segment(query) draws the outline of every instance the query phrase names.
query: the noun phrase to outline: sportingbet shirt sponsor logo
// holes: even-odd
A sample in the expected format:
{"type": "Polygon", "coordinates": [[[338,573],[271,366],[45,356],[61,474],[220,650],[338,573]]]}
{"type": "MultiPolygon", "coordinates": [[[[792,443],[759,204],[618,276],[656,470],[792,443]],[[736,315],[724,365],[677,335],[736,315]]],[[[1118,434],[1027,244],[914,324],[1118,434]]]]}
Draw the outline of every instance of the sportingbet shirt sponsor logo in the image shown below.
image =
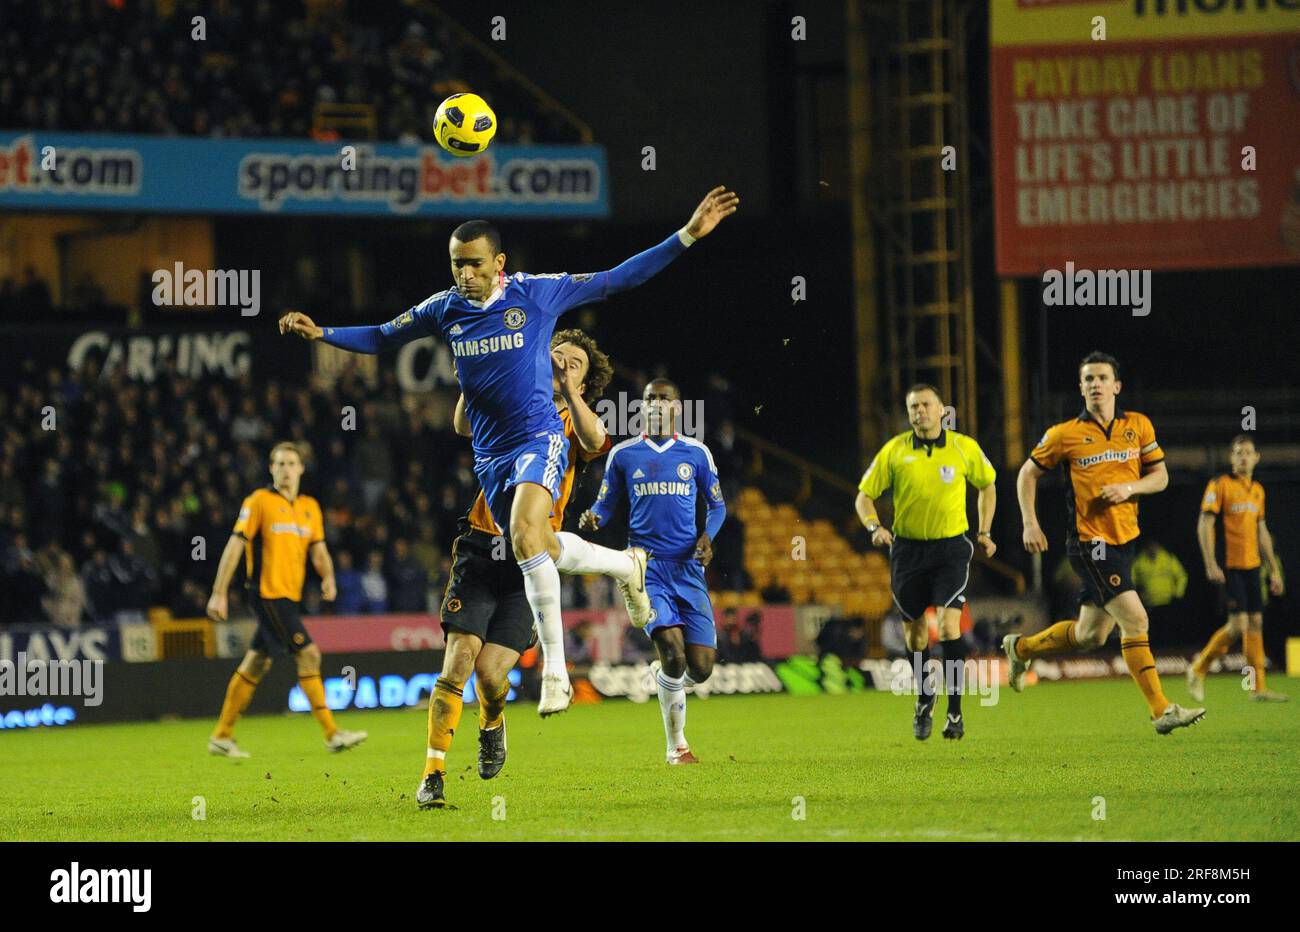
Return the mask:
{"type": "Polygon", "coordinates": [[[629,508],[629,544],[643,547],[657,559],[685,560],[693,558],[696,541],[704,529],[697,524],[697,500],[702,495],[716,502],[722,501],[719,479],[709,451],[701,442],[679,436],[658,440],[642,436],[615,445],[610,452],[600,492],[593,509],[604,526],[621,499],[626,496],[629,508]]]}
{"type": "Polygon", "coordinates": [[[562,273],[538,275],[516,273],[484,304],[470,301],[453,288],[433,295],[380,328],[385,336],[410,328],[412,332],[439,337],[447,342],[455,358],[477,455],[488,456],[506,453],[542,433],[564,430],[553,401],[550,343],[558,317],[571,308],[607,297],[607,276],[604,272],[581,275],[562,273]]]}

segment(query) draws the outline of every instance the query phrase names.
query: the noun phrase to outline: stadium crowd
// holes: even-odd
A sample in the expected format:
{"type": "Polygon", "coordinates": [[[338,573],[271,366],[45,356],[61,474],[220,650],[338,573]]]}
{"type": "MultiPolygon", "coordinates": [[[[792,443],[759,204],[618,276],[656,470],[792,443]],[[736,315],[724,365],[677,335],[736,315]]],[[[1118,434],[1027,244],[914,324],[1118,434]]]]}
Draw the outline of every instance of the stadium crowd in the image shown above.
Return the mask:
{"type": "Polygon", "coordinates": [[[471,55],[465,55],[447,28],[410,9],[404,22],[383,5],[322,0],[197,3],[190,0],[7,0],[0,12],[0,127],[216,137],[309,137],[316,104],[367,104],[375,107],[380,140],[431,141],[431,118],[439,102],[471,79],[499,113],[522,115],[503,118],[496,139],[509,143],[576,141],[571,130],[553,116],[541,112],[530,98],[498,80],[471,55]],[[203,17],[204,39],[195,38],[194,17],[203,17]]]}
{"type": "MultiPolygon", "coordinates": [[[[309,450],[302,489],[320,500],[337,577],[336,614],[436,611],[449,570],[450,541],[478,490],[469,445],[451,430],[454,392],[402,393],[391,369],[382,369],[373,388],[352,368],[332,383],[285,384],[273,378],[197,381],[181,376],[169,358],[151,382],[132,381],[91,352],[77,372],[55,367],[41,373],[32,362],[0,381],[0,592],[0,622],[66,625],[143,617],[151,606],[165,606],[179,618],[202,617],[216,565],[244,495],[269,482],[267,452],[279,439],[291,439],[309,450]],[[357,430],[340,429],[343,406],[355,406],[357,430]]],[[[709,577],[719,589],[743,586],[743,529],[730,521],[726,539],[720,535],[709,577]]],[[[565,607],[610,607],[622,604],[608,579],[564,577],[565,607]]],[[[599,474],[583,474],[573,494],[569,520],[594,497],[599,474]]],[[[304,605],[308,613],[322,610],[313,573],[304,605]]],[[[239,587],[232,587],[232,611],[245,611],[239,587]]],[[[618,528],[610,527],[606,542],[617,546],[618,528]]],[[[726,454],[726,468],[737,468],[736,455],[726,454]]]]}

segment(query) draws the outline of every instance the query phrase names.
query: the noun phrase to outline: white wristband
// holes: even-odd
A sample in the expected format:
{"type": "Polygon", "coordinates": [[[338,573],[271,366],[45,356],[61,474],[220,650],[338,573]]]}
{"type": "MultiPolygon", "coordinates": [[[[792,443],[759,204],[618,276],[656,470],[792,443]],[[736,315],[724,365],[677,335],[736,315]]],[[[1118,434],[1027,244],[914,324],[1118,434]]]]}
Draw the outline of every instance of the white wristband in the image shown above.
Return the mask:
{"type": "Polygon", "coordinates": [[[689,247],[696,241],[696,238],[690,235],[685,228],[683,228],[677,231],[677,236],[684,246],[689,247]]]}

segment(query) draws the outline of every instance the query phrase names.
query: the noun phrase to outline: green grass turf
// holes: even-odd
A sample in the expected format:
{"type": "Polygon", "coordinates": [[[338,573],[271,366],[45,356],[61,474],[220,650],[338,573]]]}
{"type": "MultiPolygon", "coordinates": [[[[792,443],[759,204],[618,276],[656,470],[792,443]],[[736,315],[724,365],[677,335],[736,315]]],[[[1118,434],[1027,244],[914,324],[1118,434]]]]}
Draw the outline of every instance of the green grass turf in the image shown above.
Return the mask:
{"type": "MultiPolygon", "coordinates": [[[[1164,738],[1154,734],[1130,681],[1043,684],[986,708],[967,697],[967,740],[946,743],[936,731],[926,744],[911,737],[911,699],[884,694],[724,697],[689,701],[688,733],[702,765],[666,767],[658,706],[617,701],[579,707],[544,722],[527,706],[508,712],[510,759],[499,778],[485,783],[475,773],[477,707],[468,708],[449,760],[448,798],[456,810],[419,811],[413,799],[423,761],[425,716],[422,710],[341,713],[341,724],[370,731],[368,743],[335,756],[324,751],[315,723],[306,716],[260,716],[241,721],[236,737],[255,757],[238,762],[206,755],[209,720],[8,732],[0,737],[4,782],[0,838],[56,840],[361,840],[676,839],[743,840],[1300,839],[1300,800],[1293,791],[1300,764],[1300,701],[1273,705],[1246,702],[1236,677],[1209,678],[1207,719],[1164,738]],[[191,818],[194,796],[206,798],[206,820],[191,818]],[[792,819],[794,796],[805,799],[806,819],[792,819]],[[1098,795],[1105,798],[1105,821],[1092,818],[1098,795]],[[504,820],[493,819],[494,796],[504,801],[504,820]]],[[[1269,685],[1300,696],[1297,681],[1274,676],[1269,685]]],[[[1180,683],[1169,683],[1174,700],[1186,701],[1180,683]]]]}

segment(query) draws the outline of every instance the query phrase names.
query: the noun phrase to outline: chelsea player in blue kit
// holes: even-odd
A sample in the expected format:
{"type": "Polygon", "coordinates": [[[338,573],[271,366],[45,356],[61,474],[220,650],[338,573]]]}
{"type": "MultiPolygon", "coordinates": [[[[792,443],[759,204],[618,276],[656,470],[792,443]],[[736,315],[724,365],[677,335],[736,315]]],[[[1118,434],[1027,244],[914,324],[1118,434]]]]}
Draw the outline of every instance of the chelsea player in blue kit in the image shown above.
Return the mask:
{"type": "Polygon", "coordinates": [[[647,630],[660,658],[655,676],[667,744],[668,764],[698,764],[684,736],[686,685],[705,682],[712,673],[717,643],[713,610],[705,581],[704,567],[712,560],[711,542],[725,520],[725,506],[713,457],[703,442],[675,433],[681,401],[675,384],[658,378],[647,385],[642,396],[647,431],[614,446],[608,455],[604,479],[596,503],[579,519],[581,528],[596,529],[605,524],[624,496],[629,502],[629,543],[644,548],[651,558],[645,580],[652,608],[647,630]],[[704,531],[697,528],[697,502],[702,498],[707,503],[704,531]]]}
{"type": "Polygon", "coordinates": [[[573,698],[563,652],[559,573],[610,573],[620,582],[633,625],[644,626],[650,611],[644,591],[645,553],[633,548],[626,555],[592,546],[564,548],[549,521],[564,470],[568,443],[553,400],[550,342],[558,317],[566,311],[639,285],[658,272],[737,209],[739,197],[720,186],[707,193],[684,227],[659,244],[607,271],[585,274],[507,275],[499,232],[486,221],[468,221],[454,230],[449,247],[454,286],[433,295],[384,325],[355,327],[319,327],[303,313],[291,312],[280,319],[280,330],[356,352],[377,353],[429,335],[442,337],[452,349],[472,432],[476,471],[494,521],[508,532],[536,624],[543,653],[542,695],[537,709],[543,716],[566,710],[573,698]]]}

